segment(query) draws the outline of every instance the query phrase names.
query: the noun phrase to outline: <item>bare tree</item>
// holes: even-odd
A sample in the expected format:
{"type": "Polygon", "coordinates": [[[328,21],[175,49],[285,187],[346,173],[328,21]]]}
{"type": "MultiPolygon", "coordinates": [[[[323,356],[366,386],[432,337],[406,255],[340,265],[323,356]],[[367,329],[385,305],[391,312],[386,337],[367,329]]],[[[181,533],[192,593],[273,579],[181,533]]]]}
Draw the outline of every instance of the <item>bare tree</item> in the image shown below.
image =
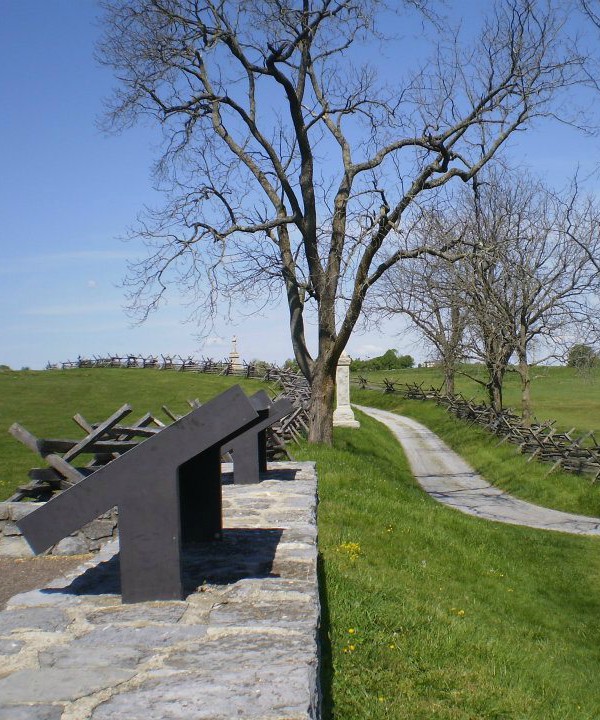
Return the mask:
{"type": "MultiPolygon", "coordinates": [[[[310,440],[331,442],[335,367],[359,317],[368,291],[396,262],[430,253],[441,255],[449,248],[415,244],[405,228],[412,211],[454,178],[469,181],[513,134],[537,116],[556,111],[555,95],[576,80],[583,61],[561,41],[562,22],[548,1],[502,0],[491,12],[477,38],[443,32],[443,23],[435,28],[434,46],[419,71],[414,56],[406,57],[390,88],[379,80],[374,66],[360,63],[376,41],[378,60],[387,44],[381,30],[396,22],[394,15],[376,0],[106,0],[104,4],[105,37],[100,49],[101,60],[115,68],[119,83],[110,118],[118,129],[146,116],[162,126],[166,145],[156,170],[168,198],[165,208],[145,215],[136,233],[148,244],[148,256],[130,273],[131,305],[145,314],[157,306],[170,283],[192,294],[201,314],[209,315],[223,297],[228,301],[237,294],[260,305],[285,287],[294,355],[312,387],[310,440]],[[315,312],[317,333],[316,354],[310,353],[305,328],[305,313],[315,312]]],[[[418,11],[427,24],[426,0],[405,0],[399,12],[418,11]]]]}
{"type": "MultiPolygon", "coordinates": [[[[444,373],[444,391],[454,395],[456,371],[465,354],[465,332],[469,318],[469,310],[462,290],[457,282],[459,257],[451,258],[425,257],[405,260],[386,273],[367,301],[365,311],[373,321],[399,314],[407,316],[423,342],[431,348],[444,373]]],[[[427,213],[412,231],[431,244],[454,244],[456,253],[462,251],[470,255],[472,249],[466,246],[465,229],[469,227],[470,217],[447,213],[427,213]]]]}
{"type": "Polygon", "coordinates": [[[537,363],[547,360],[560,350],[560,338],[575,328],[584,335],[597,325],[597,297],[600,286],[600,274],[597,261],[600,251],[600,212],[591,200],[581,198],[576,185],[566,198],[550,192],[539,182],[526,175],[490,173],[479,185],[477,194],[473,199],[476,241],[480,249],[467,259],[468,272],[457,277],[470,310],[470,330],[489,373],[488,388],[492,405],[499,411],[502,407],[502,381],[512,355],[516,355],[518,372],[521,380],[522,419],[528,424],[532,416],[530,379],[531,347],[536,341],[547,350],[546,355],[538,358],[537,363]]]}
{"type": "Polygon", "coordinates": [[[454,244],[455,260],[418,258],[398,265],[383,279],[369,303],[379,314],[402,313],[410,318],[419,332],[435,347],[444,367],[446,392],[453,392],[454,374],[459,358],[467,357],[481,361],[486,366],[487,378],[483,380],[462,367],[461,372],[485,387],[491,404],[499,412],[503,406],[503,382],[512,357],[516,357],[516,368],[521,380],[521,401],[523,421],[528,424],[532,417],[530,372],[532,347],[535,342],[546,351],[534,364],[560,356],[576,337],[593,338],[599,327],[598,298],[600,287],[600,211],[591,199],[582,197],[576,182],[569,192],[561,196],[551,192],[531,176],[489,167],[474,182],[474,192],[468,187],[452,199],[452,207],[442,215],[430,216],[415,228],[414,233],[429,236],[432,243],[454,244]]]}
{"type": "Polygon", "coordinates": [[[581,336],[598,330],[598,293],[600,289],[600,269],[597,264],[600,253],[600,210],[590,199],[580,199],[576,188],[566,200],[554,195],[549,196],[543,188],[537,188],[537,208],[530,207],[530,216],[534,221],[520,237],[506,248],[504,261],[505,271],[511,275],[514,287],[515,323],[515,346],[521,383],[523,420],[527,423],[531,421],[530,356],[529,348],[537,339],[548,349],[548,355],[561,349],[561,338],[576,329],[581,336]]]}

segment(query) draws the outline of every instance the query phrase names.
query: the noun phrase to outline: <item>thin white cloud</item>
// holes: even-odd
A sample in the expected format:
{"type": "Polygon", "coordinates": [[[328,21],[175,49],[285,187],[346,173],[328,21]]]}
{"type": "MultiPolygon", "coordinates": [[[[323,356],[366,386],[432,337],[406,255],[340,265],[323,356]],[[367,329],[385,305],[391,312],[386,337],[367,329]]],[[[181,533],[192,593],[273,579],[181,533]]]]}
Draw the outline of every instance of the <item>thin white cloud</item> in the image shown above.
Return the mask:
{"type": "Polygon", "coordinates": [[[82,316],[94,314],[104,313],[116,310],[121,310],[121,305],[117,302],[102,302],[90,304],[77,304],[79,303],[40,306],[27,308],[21,311],[19,315],[34,317],[61,317],[82,316]]]}
{"type": "Polygon", "coordinates": [[[132,259],[132,252],[125,250],[90,250],[82,251],[37,254],[5,259],[0,266],[0,274],[4,275],[24,272],[31,273],[33,269],[42,268],[46,269],[58,265],[63,266],[69,264],[75,264],[85,262],[105,262],[132,259]]]}
{"type": "Polygon", "coordinates": [[[385,351],[383,347],[379,345],[371,344],[364,344],[353,347],[350,355],[363,358],[367,356],[368,357],[378,356],[384,353],[385,351]]]}
{"type": "Polygon", "coordinates": [[[218,336],[211,336],[206,339],[204,344],[208,347],[222,347],[227,345],[227,341],[223,338],[218,336]]]}

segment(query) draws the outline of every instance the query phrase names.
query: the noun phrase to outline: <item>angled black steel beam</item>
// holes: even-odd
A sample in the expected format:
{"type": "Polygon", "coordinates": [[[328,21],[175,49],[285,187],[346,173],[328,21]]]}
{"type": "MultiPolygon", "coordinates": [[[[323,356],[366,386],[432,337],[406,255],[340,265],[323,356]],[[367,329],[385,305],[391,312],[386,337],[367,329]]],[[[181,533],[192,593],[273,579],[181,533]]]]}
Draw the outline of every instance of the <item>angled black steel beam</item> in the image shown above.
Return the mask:
{"type": "Polygon", "coordinates": [[[266,436],[266,429],[282,418],[291,413],[295,409],[292,403],[287,397],[273,403],[266,392],[262,390],[250,397],[250,401],[259,415],[260,419],[258,423],[239,435],[228,444],[223,446],[223,451],[232,453],[233,459],[234,483],[239,484],[257,483],[260,479],[259,473],[267,470],[266,436]]]}

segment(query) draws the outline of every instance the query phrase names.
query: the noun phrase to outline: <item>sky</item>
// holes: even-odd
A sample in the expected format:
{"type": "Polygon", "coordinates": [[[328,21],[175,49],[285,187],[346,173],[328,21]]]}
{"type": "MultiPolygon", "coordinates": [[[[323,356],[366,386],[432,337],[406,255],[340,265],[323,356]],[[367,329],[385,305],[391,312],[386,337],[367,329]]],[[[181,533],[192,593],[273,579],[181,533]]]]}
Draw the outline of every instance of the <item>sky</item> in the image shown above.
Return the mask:
{"type": "MultiPolygon", "coordinates": [[[[124,309],[124,292],[120,284],[126,273],[126,263],[140,253],[140,247],[121,240],[144,205],[160,204],[160,195],[153,189],[151,171],[157,152],[157,138],[151,127],[138,126],[120,135],[105,136],[96,125],[113,84],[111,70],[97,64],[93,51],[99,36],[98,9],[94,0],[0,0],[0,159],[0,365],[41,369],[49,362],[111,354],[181,354],[222,358],[229,354],[233,334],[238,337],[238,349],[245,360],[257,358],[280,363],[292,355],[286,306],[282,303],[251,319],[233,311],[232,322],[219,321],[210,335],[199,340],[194,324],[186,321],[190,312],[172,292],[167,303],[143,325],[135,325],[124,309]]],[[[584,176],[595,170],[600,143],[555,123],[515,138],[511,152],[517,162],[531,167],[560,187],[579,168],[584,176]]],[[[347,349],[353,357],[373,357],[392,347],[423,362],[429,355],[405,328],[405,323],[400,318],[370,332],[354,334],[347,349]]]]}

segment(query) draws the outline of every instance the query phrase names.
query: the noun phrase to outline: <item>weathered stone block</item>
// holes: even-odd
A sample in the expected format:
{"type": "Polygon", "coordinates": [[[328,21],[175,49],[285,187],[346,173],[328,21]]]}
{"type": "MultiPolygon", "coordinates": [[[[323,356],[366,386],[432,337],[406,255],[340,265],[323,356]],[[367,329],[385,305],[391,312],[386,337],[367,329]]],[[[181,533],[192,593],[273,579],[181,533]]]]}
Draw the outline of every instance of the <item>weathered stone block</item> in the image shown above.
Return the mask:
{"type": "Polygon", "coordinates": [[[0,720],[60,720],[63,712],[62,706],[48,705],[37,705],[22,705],[0,706],[0,720]]]}
{"type": "Polygon", "coordinates": [[[109,519],[105,519],[101,520],[96,520],[90,523],[83,528],[83,531],[86,537],[92,540],[98,540],[108,538],[112,538],[113,532],[116,526],[116,521],[109,519]]]}
{"type": "Polygon", "coordinates": [[[18,522],[18,521],[38,508],[43,503],[26,503],[28,502],[23,503],[19,502],[20,503],[9,503],[9,516],[14,522],[18,522]]]}
{"type": "Polygon", "coordinates": [[[24,644],[22,641],[19,641],[8,638],[0,638],[0,655],[11,655],[16,654],[20,651],[24,644]]]}
{"type": "Polygon", "coordinates": [[[69,536],[60,541],[52,550],[52,555],[69,555],[84,554],[88,552],[89,550],[88,544],[82,536],[69,536]]]}
{"type": "Polygon", "coordinates": [[[18,527],[11,521],[9,520],[4,523],[3,530],[3,535],[6,537],[17,536],[21,536],[21,533],[18,527]]]}
{"type": "Polygon", "coordinates": [[[3,611],[0,615],[0,635],[8,635],[14,630],[18,629],[25,630],[40,630],[45,632],[56,631],[62,631],[69,625],[70,621],[62,609],[51,607],[46,608],[25,608],[3,611]]]}
{"type": "Polygon", "coordinates": [[[72,668],[68,673],[58,668],[25,669],[17,672],[8,677],[0,679],[0,695],[5,703],[46,702],[72,701],[103,689],[126,681],[134,674],[132,670],[127,670],[120,668],[98,667],[88,667],[86,668],[72,668]]]}
{"type": "Polygon", "coordinates": [[[0,538],[0,556],[17,557],[30,557],[34,554],[29,545],[22,536],[11,536],[9,537],[4,537],[0,538]]]}

